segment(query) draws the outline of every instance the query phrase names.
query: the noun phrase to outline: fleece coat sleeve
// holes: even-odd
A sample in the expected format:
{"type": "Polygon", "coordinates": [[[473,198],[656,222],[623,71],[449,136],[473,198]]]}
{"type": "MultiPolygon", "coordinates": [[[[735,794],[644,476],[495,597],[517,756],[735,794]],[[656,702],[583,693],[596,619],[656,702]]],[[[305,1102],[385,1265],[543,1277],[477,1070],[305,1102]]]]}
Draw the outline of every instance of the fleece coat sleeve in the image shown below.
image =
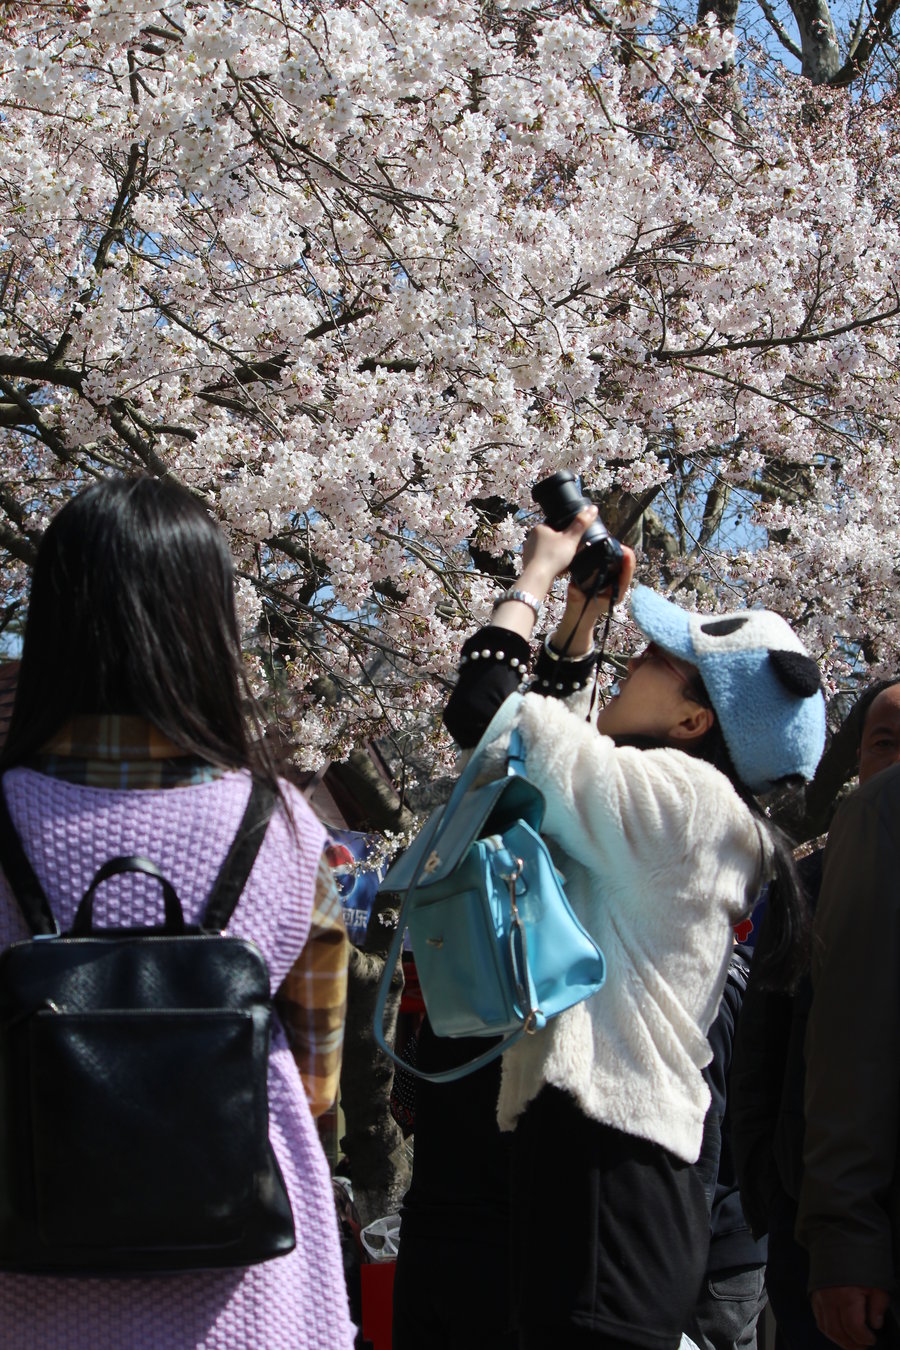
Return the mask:
{"type": "Polygon", "coordinates": [[[646,750],[618,746],[562,703],[530,694],[509,698],[492,723],[496,746],[504,749],[514,722],[525,740],[529,776],[540,786],[547,800],[543,831],[582,865],[628,889],[635,904],[654,903],[685,885],[704,886],[705,868],[715,869],[716,890],[735,895],[735,921],[747,908],[747,852],[759,856],[763,841],[750,813],[721,774],[709,764],[672,749],[646,750]]]}

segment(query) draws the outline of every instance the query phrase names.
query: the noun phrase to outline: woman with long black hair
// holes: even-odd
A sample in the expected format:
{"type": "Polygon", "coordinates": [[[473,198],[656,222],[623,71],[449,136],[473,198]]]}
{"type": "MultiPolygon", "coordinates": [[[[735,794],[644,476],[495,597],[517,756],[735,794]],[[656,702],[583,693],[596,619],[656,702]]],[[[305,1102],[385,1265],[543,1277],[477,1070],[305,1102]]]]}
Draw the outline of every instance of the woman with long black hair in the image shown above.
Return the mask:
{"type": "MultiPolygon", "coordinates": [[[[609,592],[591,598],[570,583],[564,619],[542,646],[528,693],[517,693],[531,662],[529,641],[554,578],[567,570],[597,509],[586,507],[564,531],[538,524],[526,541],[520,579],[497,603],[492,622],[464,643],[458,683],[445,711],[446,725],[461,747],[472,747],[490,724],[491,736],[483,767],[487,777],[502,772],[509,733],[516,726],[524,741],[528,773],[547,799],[544,827],[576,913],[603,949],[607,962],[607,985],[504,1055],[497,1117],[502,1129],[513,1130],[512,1246],[519,1343],[524,1350],[630,1346],[674,1350],[696,1299],[705,1267],[709,1214],[696,1168],[709,1096],[701,1071],[711,1057],[707,1037],[725,982],[735,923],[747,915],[763,883],[770,881],[768,979],[789,983],[798,966],[807,924],[788,846],[753,797],[789,777],[811,777],[824,741],[824,706],[817,669],[786,622],[773,612],[750,610],[723,616],[691,614],[641,586],[631,597],[632,616],[649,643],[592,724],[585,717],[596,659],[593,631],[610,604],[609,592]]],[[[635,556],[626,548],[620,583],[623,592],[633,577],[635,556]]]]}
{"type": "MultiPolygon", "coordinates": [[[[254,706],[244,673],[234,603],[233,566],[225,538],[202,504],[182,487],[149,478],[99,481],[63,506],[44,534],[36,560],[14,711],[0,761],[1,787],[14,827],[63,932],[98,868],[114,855],[144,855],[157,865],[180,897],[188,924],[198,924],[208,895],[238,830],[255,781],[269,784],[277,803],[227,931],[256,945],[268,965],[276,1008],[268,1072],[269,1137],[293,1210],[297,1244],[290,1253],[257,1265],[152,1276],[90,1277],[0,1273],[0,1343],[9,1350],[251,1350],[349,1350],[355,1335],[348,1314],[331,1181],[313,1118],[335,1098],[343,1033],[347,948],[338,899],[322,854],[325,833],[297,791],[280,777],[257,717],[253,736],[247,725],[254,706]]],[[[159,923],[159,887],[145,878],[117,878],[105,884],[101,905],[107,924],[140,928],[159,923]]],[[[26,937],[25,923],[5,877],[0,877],[0,949],[26,937]]]]}

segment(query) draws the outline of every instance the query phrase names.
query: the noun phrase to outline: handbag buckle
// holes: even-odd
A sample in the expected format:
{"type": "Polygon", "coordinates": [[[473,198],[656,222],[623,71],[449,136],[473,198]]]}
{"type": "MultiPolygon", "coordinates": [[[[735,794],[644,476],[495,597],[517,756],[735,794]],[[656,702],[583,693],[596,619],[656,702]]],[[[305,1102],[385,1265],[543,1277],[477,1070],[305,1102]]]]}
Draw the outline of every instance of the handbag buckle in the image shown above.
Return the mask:
{"type": "Polygon", "coordinates": [[[532,1007],[528,976],[527,937],[525,926],[520,916],[516,894],[516,884],[523,874],[525,864],[522,858],[516,857],[514,871],[501,874],[501,879],[509,885],[511,920],[509,935],[509,951],[517,997],[524,1014],[524,1027],[526,1034],[534,1034],[538,1029],[538,1020],[539,1011],[532,1007]],[[521,970],[516,944],[518,938],[521,954],[521,970]]]}
{"type": "Polygon", "coordinates": [[[524,859],[517,857],[515,860],[515,869],[511,872],[499,873],[500,879],[509,885],[511,905],[514,917],[518,917],[518,912],[516,896],[516,883],[522,875],[524,871],[524,859]]]}

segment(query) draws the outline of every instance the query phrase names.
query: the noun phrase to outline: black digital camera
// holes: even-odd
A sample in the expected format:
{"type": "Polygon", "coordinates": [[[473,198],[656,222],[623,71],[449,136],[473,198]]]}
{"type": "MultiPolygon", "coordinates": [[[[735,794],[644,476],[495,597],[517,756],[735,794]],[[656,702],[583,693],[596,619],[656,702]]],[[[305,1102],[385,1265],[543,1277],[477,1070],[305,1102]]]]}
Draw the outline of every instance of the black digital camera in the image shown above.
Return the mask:
{"type": "MultiPolygon", "coordinates": [[[[573,559],[569,569],[573,581],[585,594],[595,595],[616,584],[623,564],[623,552],[621,544],[611,536],[598,517],[587,529],[582,537],[581,546],[573,559]]],[[[548,525],[558,531],[565,530],[583,508],[592,504],[582,493],[578,479],[572,472],[562,470],[540,481],[532,488],[532,497],[543,513],[548,525]]]]}

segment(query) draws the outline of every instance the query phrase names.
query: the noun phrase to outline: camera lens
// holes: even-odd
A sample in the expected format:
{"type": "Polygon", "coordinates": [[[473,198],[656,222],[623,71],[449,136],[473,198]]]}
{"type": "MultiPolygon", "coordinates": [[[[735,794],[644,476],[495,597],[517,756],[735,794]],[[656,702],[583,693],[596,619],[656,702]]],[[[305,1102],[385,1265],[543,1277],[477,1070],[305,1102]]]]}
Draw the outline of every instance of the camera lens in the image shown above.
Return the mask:
{"type": "Polygon", "coordinates": [[[577,478],[570,471],[562,470],[536,483],[532,489],[532,498],[541,509],[548,524],[553,528],[559,531],[566,529],[581,509],[591,504],[582,494],[577,478]]]}
{"type": "MultiPolygon", "coordinates": [[[[570,575],[578,587],[588,593],[595,594],[614,584],[621,570],[623,555],[620,543],[612,537],[598,517],[584,532],[579,550],[570,566],[570,575]]],[[[538,482],[532,489],[532,498],[541,509],[548,525],[558,531],[565,530],[584,507],[592,504],[582,493],[578,480],[571,471],[561,470],[538,482]]]]}

